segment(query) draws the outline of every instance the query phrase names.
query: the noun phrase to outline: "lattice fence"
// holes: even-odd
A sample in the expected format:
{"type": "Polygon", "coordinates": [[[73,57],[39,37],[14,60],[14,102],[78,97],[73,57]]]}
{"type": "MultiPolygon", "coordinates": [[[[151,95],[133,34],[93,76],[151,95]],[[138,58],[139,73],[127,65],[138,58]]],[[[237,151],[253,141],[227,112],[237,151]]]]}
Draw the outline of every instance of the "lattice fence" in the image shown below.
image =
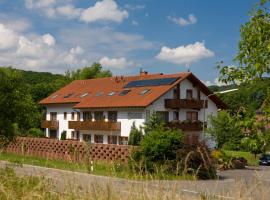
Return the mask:
{"type": "Polygon", "coordinates": [[[35,156],[51,159],[56,159],[68,161],[79,162],[85,160],[97,160],[116,161],[127,162],[133,147],[125,145],[101,144],[88,144],[83,142],[66,140],[60,141],[55,139],[39,138],[17,137],[15,142],[8,145],[5,152],[35,156]]]}

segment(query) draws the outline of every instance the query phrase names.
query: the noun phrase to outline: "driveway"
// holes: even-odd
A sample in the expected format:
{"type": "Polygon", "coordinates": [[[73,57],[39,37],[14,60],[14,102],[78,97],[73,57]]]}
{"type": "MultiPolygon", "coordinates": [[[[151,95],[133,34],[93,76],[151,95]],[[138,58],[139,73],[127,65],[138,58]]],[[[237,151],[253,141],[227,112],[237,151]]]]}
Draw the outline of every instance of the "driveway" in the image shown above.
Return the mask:
{"type": "MultiPolygon", "coordinates": [[[[99,176],[83,173],[48,168],[29,165],[18,166],[12,165],[17,175],[22,176],[43,176],[52,180],[55,186],[54,190],[58,192],[71,192],[78,194],[90,193],[94,191],[96,192],[98,188],[105,192],[110,192],[116,195],[118,199],[131,199],[130,196],[135,196],[144,197],[144,199],[183,199],[181,200],[201,199],[201,195],[215,197],[215,199],[251,199],[270,200],[270,194],[269,188],[270,184],[270,167],[256,167],[243,170],[231,170],[219,172],[220,180],[209,180],[205,181],[201,180],[197,181],[167,181],[163,180],[157,181],[136,181],[109,177],[99,176]]],[[[0,167],[10,166],[11,164],[4,161],[0,161],[0,167]]]]}

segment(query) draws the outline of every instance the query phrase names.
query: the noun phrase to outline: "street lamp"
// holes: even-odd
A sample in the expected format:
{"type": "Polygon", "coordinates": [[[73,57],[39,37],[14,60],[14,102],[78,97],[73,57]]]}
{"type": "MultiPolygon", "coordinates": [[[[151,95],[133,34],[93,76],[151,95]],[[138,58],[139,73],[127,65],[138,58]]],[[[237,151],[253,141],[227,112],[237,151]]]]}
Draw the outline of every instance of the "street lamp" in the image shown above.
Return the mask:
{"type": "Polygon", "coordinates": [[[206,97],[204,100],[203,107],[204,111],[203,109],[203,138],[205,135],[205,118],[206,118],[205,114],[206,108],[205,110],[206,103],[206,99],[207,101],[209,97],[217,94],[222,94],[231,92],[236,91],[239,89],[237,88],[233,89],[230,89],[228,90],[215,92],[208,95],[206,97]]]}

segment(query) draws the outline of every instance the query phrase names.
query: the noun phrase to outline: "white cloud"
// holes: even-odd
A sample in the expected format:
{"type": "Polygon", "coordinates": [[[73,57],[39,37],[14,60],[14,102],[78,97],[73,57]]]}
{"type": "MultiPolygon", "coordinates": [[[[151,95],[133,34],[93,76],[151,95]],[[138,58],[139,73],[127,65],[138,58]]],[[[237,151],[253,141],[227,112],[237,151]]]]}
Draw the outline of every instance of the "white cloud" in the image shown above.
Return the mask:
{"type": "Polygon", "coordinates": [[[125,6],[123,6],[127,9],[132,10],[141,10],[145,8],[147,6],[143,5],[137,5],[125,4],[125,6]]]}
{"type": "Polygon", "coordinates": [[[193,24],[196,24],[197,22],[197,17],[196,19],[195,15],[191,14],[189,14],[188,19],[185,19],[181,17],[179,18],[174,17],[170,16],[168,16],[168,19],[173,22],[181,26],[185,26],[193,24]]]}
{"type": "Polygon", "coordinates": [[[124,69],[131,66],[134,66],[134,63],[131,61],[127,61],[126,58],[123,57],[119,58],[112,58],[104,57],[100,59],[99,62],[102,66],[109,68],[116,69],[124,69]]]}
{"type": "Polygon", "coordinates": [[[46,34],[42,36],[43,42],[48,45],[51,46],[55,45],[55,41],[54,37],[50,34],[46,34]]]}
{"type": "Polygon", "coordinates": [[[82,9],[78,8],[75,8],[73,5],[69,4],[68,5],[60,6],[56,8],[57,15],[58,14],[62,16],[64,16],[71,19],[72,18],[77,18],[81,15],[82,9]]]}
{"type": "Polygon", "coordinates": [[[31,22],[27,19],[20,17],[19,19],[14,16],[10,15],[2,14],[0,14],[0,23],[4,25],[7,28],[18,32],[22,32],[25,31],[31,27],[31,22]]]}
{"type": "Polygon", "coordinates": [[[84,49],[82,47],[78,46],[74,47],[76,48],[71,48],[70,53],[75,54],[83,54],[84,53],[84,49]]]}
{"type": "Polygon", "coordinates": [[[25,0],[25,4],[28,9],[46,8],[50,7],[56,3],[56,0],[25,0]]]}
{"type": "Polygon", "coordinates": [[[204,84],[208,86],[214,86],[212,85],[221,86],[226,86],[227,84],[220,81],[219,80],[218,78],[215,78],[213,82],[208,80],[209,81],[203,81],[204,84]]]}
{"type": "Polygon", "coordinates": [[[133,20],[132,21],[132,25],[136,26],[140,25],[139,24],[137,21],[133,20]]]}
{"type": "Polygon", "coordinates": [[[15,47],[18,42],[19,38],[18,34],[16,33],[12,30],[8,28],[3,24],[0,24],[0,50],[8,50],[15,47]]]}
{"type": "Polygon", "coordinates": [[[177,64],[185,64],[187,65],[197,61],[204,58],[212,57],[214,56],[214,52],[206,48],[203,42],[195,42],[197,43],[186,45],[188,46],[180,46],[175,48],[171,48],[167,47],[166,46],[162,47],[160,52],[156,57],[157,59],[177,64]]]}
{"type": "Polygon", "coordinates": [[[121,22],[126,18],[128,17],[128,12],[125,10],[120,10],[118,7],[117,3],[113,0],[102,0],[104,1],[99,1],[92,7],[90,7],[82,11],[82,13],[80,17],[80,20],[89,23],[102,20],[105,21],[111,21],[120,23],[121,22]]]}

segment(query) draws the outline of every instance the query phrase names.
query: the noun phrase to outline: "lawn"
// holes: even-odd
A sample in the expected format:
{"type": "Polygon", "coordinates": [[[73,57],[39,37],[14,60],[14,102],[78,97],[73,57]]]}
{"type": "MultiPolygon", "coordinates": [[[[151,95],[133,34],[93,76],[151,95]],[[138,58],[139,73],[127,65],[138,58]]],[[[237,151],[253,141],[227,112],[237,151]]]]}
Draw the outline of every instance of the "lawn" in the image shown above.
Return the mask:
{"type": "Polygon", "coordinates": [[[93,171],[91,170],[90,163],[75,163],[57,160],[54,160],[37,157],[21,155],[14,154],[10,153],[6,153],[2,152],[0,155],[0,160],[3,160],[20,165],[22,164],[26,164],[45,167],[52,168],[81,172],[94,174],[95,175],[109,176],[123,178],[138,180],[141,179],[145,180],[160,179],[173,180],[184,179],[188,179],[190,180],[195,178],[192,176],[182,176],[162,173],[150,174],[142,174],[134,172],[130,170],[127,164],[112,162],[97,161],[93,162],[93,171]]]}
{"type": "Polygon", "coordinates": [[[248,163],[248,165],[255,166],[257,166],[259,163],[259,156],[258,154],[256,159],[254,156],[254,155],[249,152],[237,151],[222,150],[229,156],[238,157],[245,157],[243,158],[247,159],[248,163]]]}

